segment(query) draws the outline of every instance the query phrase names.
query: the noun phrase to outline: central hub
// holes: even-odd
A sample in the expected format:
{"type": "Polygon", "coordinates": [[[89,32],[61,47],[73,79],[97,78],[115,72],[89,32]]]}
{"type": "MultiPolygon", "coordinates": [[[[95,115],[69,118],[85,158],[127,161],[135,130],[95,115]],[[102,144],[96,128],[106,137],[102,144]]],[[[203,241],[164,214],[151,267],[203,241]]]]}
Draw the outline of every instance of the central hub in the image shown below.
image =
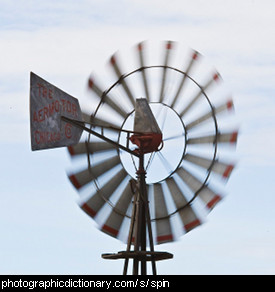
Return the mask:
{"type": "Polygon", "coordinates": [[[151,153],[159,150],[159,147],[162,142],[162,134],[158,124],[146,99],[142,98],[136,100],[135,112],[134,125],[134,134],[130,137],[130,141],[139,147],[135,150],[141,154],[151,153]]]}
{"type": "MultiPolygon", "coordinates": [[[[149,106],[162,136],[162,141],[163,145],[159,145],[158,148],[144,155],[144,167],[147,173],[146,176],[146,180],[147,184],[159,182],[170,176],[178,167],[181,163],[185,150],[186,137],[184,124],[179,116],[173,109],[166,105],[161,103],[150,103],[149,106]]],[[[136,173],[139,163],[137,158],[123,151],[119,151],[121,162],[123,166],[130,176],[136,179],[136,173]]],[[[136,130],[134,126],[137,114],[135,109],[125,120],[122,126],[123,131],[132,129],[136,130]]],[[[127,145],[127,133],[121,132],[118,142],[123,145],[127,145]]],[[[129,145],[132,150],[136,150],[136,146],[131,143],[129,145]]]]}

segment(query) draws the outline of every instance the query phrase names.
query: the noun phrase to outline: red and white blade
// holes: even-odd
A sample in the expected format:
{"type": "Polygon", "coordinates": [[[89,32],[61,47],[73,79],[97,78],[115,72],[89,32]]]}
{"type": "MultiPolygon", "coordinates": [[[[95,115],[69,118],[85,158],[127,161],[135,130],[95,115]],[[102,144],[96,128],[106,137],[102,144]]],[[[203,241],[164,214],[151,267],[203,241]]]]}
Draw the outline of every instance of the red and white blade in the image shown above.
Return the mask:
{"type": "Polygon", "coordinates": [[[193,192],[195,195],[197,192],[197,195],[204,203],[206,207],[210,210],[222,199],[221,195],[216,193],[206,185],[203,186],[203,183],[193,175],[185,169],[182,167],[178,169],[176,173],[178,174],[183,181],[193,192]]]}
{"type": "Polygon", "coordinates": [[[105,142],[82,142],[75,145],[71,146],[68,147],[68,150],[71,156],[76,156],[89,153],[91,154],[99,152],[102,152],[110,150],[114,150],[117,148],[112,145],[112,144],[105,142]]]}
{"type": "Polygon", "coordinates": [[[101,229],[104,232],[110,235],[110,236],[117,237],[120,231],[121,226],[124,219],[125,219],[126,213],[132,200],[133,196],[133,194],[130,183],[128,183],[125,188],[122,192],[119,199],[115,205],[111,213],[105,222],[101,229]]]}
{"type": "Polygon", "coordinates": [[[214,108],[214,114],[211,109],[208,113],[207,113],[201,116],[195,120],[186,125],[186,129],[189,130],[206,122],[210,120],[213,116],[213,114],[217,115],[222,113],[226,111],[230,111],[233,110],[233,103],[232,99],[231,99],[219,106],[214,108]]]}
{"type": "Polygon", "coordinates": [[[113,55],[110,60],[110,63],[118,79],[120,79],[120,83],[122,86],[133,106],[134,108],[135,104],[135,100],[131,90],[126,80],[122,78],[123,76],[122,72],[121,71],[120,67],[118,63],[118,57],[115,55],[113,55]]]}
{"type": "Polygon", "coordinates": [[[100,189],[89,199],[81,205],[82,210],[86,212],[87,214],[93,218],[94,218],[103,206],[109,199],[114,192],[118,187],[123,180],[127,175],[127,174],[124,169],[122,169],[115,175],[100,189]]]}
{"type": "Polygon", "coordinates": [[[155,213],[155,217],[157,237],[156,238],[157,244],[159,244],[174,241],[171,227],[170,218],[168,217],[168,213],[163,191],[161,184],[157,183],[158,184],[154,184],[154,197],[155,213]]]}
{"type": "Polygon", "coordinates": [[[203,136],[199,137],[191,138],[187,140],[187,144],[206,144],[204,143],[214,144],[215,142],[220,143],[235,145],[237,142],[238,132],[236,131],[229,133],[222,133],[224,134],[218,133],[217,137],[216,135],[203,136]]]}
{"type": "Polygon", "coordinates": [[[165,45],[166,50],[165,51],[165,55],[163,64],[164,68],[163,66],[162,76],[161,85],[160,93],[159,102],[162,103],[164,98],[164,94],[166,82],[167,72],[167,67],[169,63],[170,58],[172,49],[174,45],[172,41],[167,41],[165,45]]]}
{"type": "Polygon", "coordinates": [[[183,224],[185,233],[190,231],[201,224],[201,222],[192,208],[188,203],[183,193],[175,181],[173,177],[169,177],[166,181],[167,184],[177,210],[179,210],[178,213],[183,224]]]}
{"type": "MultiPolygon", "coordinates": [[[[146,70],[142,69],[141,70],[141,71],[143,83],[145,94],[145,96],[149,103],[150,99],[149,91],[148,87],[148,83],[147,79],[146,70]]],[[[144,42],[142,42],[137,45],[137,46],[139,57],[139,63],[141,68],[144,68],[145,64],[144,59],[144,42]]]]}
{"type": "Polygon", "coordinates": [[[217,82],[220,78],[220,77],[219,73],[214,73],[216,74],[213,74],[206,84],[200,88],[199,92],[194,96],[188,104],[181,112],[179,115],[182,117],[183,116],[188,112],[199,99],[202,95],[214,82],[214,81],[217,82]]]}
{"type": "Polygon", "coordinates": [[[171,106],[173,108],[178,99],[183,88],[188,75],[196,62],[195,62],[199,57],[199,53],[196,51],[192,51],[192,55],[190,59],[189,63],[185,71],[185,74],[183,75],[177,91],[175,96],[172,101],[171,106]]]}
{"type": "Polygon", "coordinates": [[[190,154],[186,154],[184,157],[184,160],[188,161],[207,170],[209,170],[211,166],[211,171],[212,171],[220,175],[225,179],[227,179],[229,178],[231,173],[234,168],[234,165],[232,164],[225,163],[218,160],[215,160],[213,163],[213,160],[195,155],[190,154]]]}
{"type": "Polygon", "coordinates": [[[95,81],[91,76],[88,81],[88,88],[93,91],[96,95],[98,97],[99,97],[102,102],[108,104],[109,107],[119,114],[125,119],[128,115],[121,106],[114,102],[112,98],[108,95],[105,94],[105,93],[95,81]]]}
{"type": "Polygon", "coordinates": [[[121,163],[119,158],[120,157],[116,156],[109,159],[107,159],[100,163],[96,165],[86,169],[78,172],[74,174],[69,174],[69,178],[71,182],[75,187],[76,189],[80,189],[87,184],[93,181],[103,174],[117,165],[121,163]]]}

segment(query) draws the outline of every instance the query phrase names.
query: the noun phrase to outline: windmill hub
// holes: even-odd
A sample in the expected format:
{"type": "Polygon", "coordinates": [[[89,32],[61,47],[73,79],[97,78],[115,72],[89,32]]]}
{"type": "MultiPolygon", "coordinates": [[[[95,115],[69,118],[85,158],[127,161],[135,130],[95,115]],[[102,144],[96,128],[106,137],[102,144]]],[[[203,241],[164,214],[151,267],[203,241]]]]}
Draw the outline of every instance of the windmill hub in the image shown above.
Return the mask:
{"type": "MultiPolygon", "coordinates": [[[[149,105],[156,120],[162,132],[162,142],[158,151],[145,154],[144,161],[147,174],[146,176],[148,185],[164,180],[172,174],[177,168],[181,161],[185,153],[186,141],[185,127],[182,121],[176,112],[172,108],[165,104],[152,102],[149,105]]],[[[131,155],[120,150],[120,159],[125,169],[132,178],[136,178],[136,169],[138,165],[138,159],[135,157],[131,157],[131,155]],[[132,163],[134,159],[135,164],[132,163]]],[[[122,127],[123,130],[130,129],[133,127],[135,116],[135,110],[126,119],[122,127]]],[[[125,133],[121,132],[119,143],[123,144],[127,143],[127,136],[125,133]]],[[[134,148],[135,148],[135,144],[130,144],[134,148]]]]}

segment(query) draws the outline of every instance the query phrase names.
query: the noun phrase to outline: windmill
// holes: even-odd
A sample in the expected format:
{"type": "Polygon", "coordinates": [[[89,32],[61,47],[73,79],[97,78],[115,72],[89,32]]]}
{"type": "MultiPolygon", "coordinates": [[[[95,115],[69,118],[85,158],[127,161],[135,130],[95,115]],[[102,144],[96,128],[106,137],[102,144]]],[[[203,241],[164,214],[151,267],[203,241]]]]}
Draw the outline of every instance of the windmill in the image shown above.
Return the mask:
{"type": "Polygon", "coordinates": [[[31,114],[32,150],[66,146],[75,163],[83,165],[68,174],[70,181],[80,193],[79,204],[82,210],[96,221],[101,231],[125,242],[127,246],[124,252],[102,254],[104,259],[124,259],[123,274],[127,274],[129,260],[133,260],[132,274],[147,274],[147,262],[151,262],[153,275],[157,274],[156,261],[169,259],[174,256],[167,252],[156,252],[153,245],[171,242],[203,223],[204,219],[202,212],[209,213],[223,197],[215,188],[217,181],[227,181],[234,167],[233,163],[220,157],[225,153],[220,150],[224,147],[230,152],[237,141],[237,129],[223,130],[219,123],[219,118],[233,111],[233,102],[231,98],[214,104],[209,95],[209,90],[222,79],[216,71],[198,81],[192,74],[201,56],[197,51],[191,50],[182,70],[172,65],[172,59],[176,43],[168,41],[164,43],[162,61],[158,64],[149,64],[145,41],[136,45],[137,67],[125,73],[122,68],[118,53],[111,56],[109,64],[114,74],[115,79],[107,89],[103,88],[95,77],[89,76],[88,87],[96,104],[93,114],[81,111],[77,100],[47,82],[33,73],[31,79],[31,114]],[[87,136],[81,139],[83,131],[87,132],[87,136]]]}

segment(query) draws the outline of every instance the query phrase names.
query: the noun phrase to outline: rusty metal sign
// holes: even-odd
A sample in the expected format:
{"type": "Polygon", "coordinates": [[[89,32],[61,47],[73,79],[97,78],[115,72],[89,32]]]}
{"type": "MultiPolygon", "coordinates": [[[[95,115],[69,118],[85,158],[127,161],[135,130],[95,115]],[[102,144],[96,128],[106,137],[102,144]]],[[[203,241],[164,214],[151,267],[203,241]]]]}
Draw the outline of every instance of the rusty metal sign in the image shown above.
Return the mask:
{"type": "Polygon", "coordinates": [[[30,79],[30,117],[31,139],[31,146],[32,150],[37,150],[60,147],[73,145],[78,143],[82,133],[82,129],[74,126],[70,123],[61,120],[62,116],[78,121],[82,121],[82,115],[78,100],[31,72],[30,79]]]}

